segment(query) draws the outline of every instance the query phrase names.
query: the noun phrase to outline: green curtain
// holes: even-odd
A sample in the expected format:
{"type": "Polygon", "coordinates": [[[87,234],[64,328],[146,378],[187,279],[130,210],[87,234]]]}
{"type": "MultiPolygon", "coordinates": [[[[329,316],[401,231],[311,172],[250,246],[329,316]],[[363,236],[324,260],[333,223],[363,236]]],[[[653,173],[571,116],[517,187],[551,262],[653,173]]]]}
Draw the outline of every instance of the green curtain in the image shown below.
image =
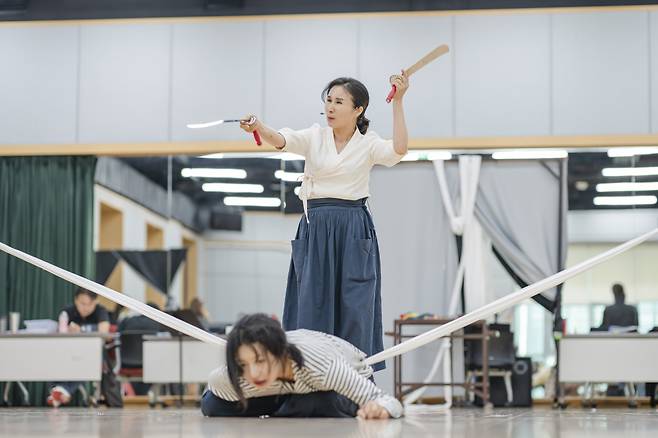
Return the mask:
{"type": "MultiPolygon", "coordinates": [[[[0,241],[8,245],[88,278],[94,278],[95,263],[93,245],[94,178],[96,157],[0,157],[0,241]]],[[[13,311],[20,312],[21,320],[38,319],[56,319],[60,310],[71,303],[75,286],[48,273],[0,251],[0,316],[13,311]]],[[[44,405],[47,385],[42,383],[30,383],[28,388],[32,405],[44,405]]],[[[13,390],[13,399],[17,401],[18,391],[13,390]]],[[[0,384],[0,391],[5,389],[0,384]]]]}

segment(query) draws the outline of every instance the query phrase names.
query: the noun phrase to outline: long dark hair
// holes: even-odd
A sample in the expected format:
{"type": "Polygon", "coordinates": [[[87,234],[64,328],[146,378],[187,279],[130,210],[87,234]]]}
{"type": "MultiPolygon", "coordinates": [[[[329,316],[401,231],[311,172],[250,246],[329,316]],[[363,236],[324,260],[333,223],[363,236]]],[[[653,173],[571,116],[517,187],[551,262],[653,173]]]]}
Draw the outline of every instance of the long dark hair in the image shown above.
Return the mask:
{"type": "Polygon", "coordinates": [[[361,134],[365,134],[369,126],[370,120],[365,117],[365,112],[369,103],[369,94],[367,89],[364,84],[354,78],[346,77],[340,77],[330,82],[323,90],[321,94],[322,102],[326,101],[326,98],[331,89],[336,86],[343,86],[352,97],[354,104],[354,108],[363,107],[363,111],[357,119],[356,124],[361,134]]]}
{"type": "Polygon", "coordinates": [[[243,345],[253,345],[258,343],[278,360],[283,362],[290,357],[299,367],[303,367],[303,358],[301,352],[295,345],[288,343],[286,335],[279,322],[262,313],[257,313],[244,316],[235,324],[227,339],[226,360],[229,379],[239,399],[244,410],[247,406],[247,401],[240,386],[239,380],[243,373],[243,369],[239,364],[237,359],[238,349],[243,345]]]}

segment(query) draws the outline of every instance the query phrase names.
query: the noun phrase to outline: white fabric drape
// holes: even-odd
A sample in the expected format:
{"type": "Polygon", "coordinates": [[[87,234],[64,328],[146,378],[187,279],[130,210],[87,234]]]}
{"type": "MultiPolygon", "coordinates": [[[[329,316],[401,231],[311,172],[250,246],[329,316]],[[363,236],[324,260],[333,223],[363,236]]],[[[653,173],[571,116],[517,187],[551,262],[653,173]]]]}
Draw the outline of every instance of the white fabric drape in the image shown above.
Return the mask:
{"type": "MultiPolygon", "coordinates": [[[[462,236],[462,254],[459,264],[455,281],[451,293],[448,316],[456,316],[462,284],[466,280],[465,287],[467,310],[480,307],[486,303],[485,256],[489,251],[491,243],[484,234],[481,227],[474,214],[481,163],[481,157],[477,155],[459,156],[459,213],[455,212],[446,177],[444,160],[437,160],[433,162],[445,211],[448,217],[452,232],[456,235],[462,236]]],[[[439,349],[429,373],[423,382],[428,383],[433,379],[442,361],[444,365],[444,380],[449,382],[451,365],[447,353],[450,349],[450,340],[446,339],[441,342],[439,349]]],[[[405,405],[412,405],[424,392],[426,388],[420,388],[405,397],[405,405]]],[[[452,401],[451,387],[446,387],[444,394],[446,401],[445,407],[449,407],[452,401]]]]}
{"type": "MultiPolygon", "coordinates": [[[[461,289],[461,282],[465,280],[466,312],[470,311],[483,305],[487,302],[486,295],[486,273],[485,256],[490,252],[491,242],[484,233],[474,214],[482,158],[478,155],[459,156],[459,175],[460,185],[459,189],[460,207],[459,215],[455,214],[445,175],[445,167],[443,159],[434,161],[434,165],[439,184],[443,204],[446,212],[450,219],[451,229],[454,234],[462,236],[462,256],[459,264],[464,264],[464,276],[462,280],[458,275],[457,281],[461,289]]],[[[454,315],[456,309],[450,308],[450,314],[454,315]]]]}

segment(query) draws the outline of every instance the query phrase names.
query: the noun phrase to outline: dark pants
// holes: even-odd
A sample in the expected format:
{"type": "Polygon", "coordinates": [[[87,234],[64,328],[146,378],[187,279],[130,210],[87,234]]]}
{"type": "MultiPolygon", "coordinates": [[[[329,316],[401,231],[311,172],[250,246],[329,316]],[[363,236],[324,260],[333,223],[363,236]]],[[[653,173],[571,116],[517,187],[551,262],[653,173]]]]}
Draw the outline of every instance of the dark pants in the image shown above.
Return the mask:
{"type": "Polygon", "coordinates": [[[645,386],[646,390],[646,394],[650,397],[650,403],[651,407],[656,407],[656,389],[658,384],[655,382],[647,382],[645,386]]]}
{"type": "Polygon", "coordinates": [[[50,389],[52,390],[55,386],[59,386],[64,388],[70,395],[72,398],[75,394],[75,393],[80,386],[84,385],[85,382],[58,382],[51,384],[50,389]]]}
{"type": "Polygon", "coordinates": [[[210,391],[206,391],[202,397],[201,408],[203,415],[211,417],[257,417],[266,415],[276,417],[329,417],[340,418],[355,417],[358,406],[347,398],[332,391],[324,392],[315,392],[307,394],[290,394],[251,398],[247,399],[247,407],[244,411],[239,402],[226,401],[216,396],[210,391]]]}

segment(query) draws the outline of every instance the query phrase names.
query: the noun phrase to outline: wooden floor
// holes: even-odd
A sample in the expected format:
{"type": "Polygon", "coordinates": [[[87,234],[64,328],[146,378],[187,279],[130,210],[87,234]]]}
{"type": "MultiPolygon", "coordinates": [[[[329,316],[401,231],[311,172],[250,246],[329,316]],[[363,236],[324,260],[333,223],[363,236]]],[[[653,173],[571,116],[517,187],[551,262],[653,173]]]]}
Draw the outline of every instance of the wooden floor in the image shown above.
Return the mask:
{"type": "Polygon", "coordinates": [[[658,411],[646,408],[632,410],[619,408],[591,410],[572,408],[563,411],[546,408],[522,409],[496,409],[489,413],[477,408],[458,408],[439,414],[411,414],[400,420],[368,421],[353,419],[236,419],[204,418],[196,408],[182,408],[153,409],[129,407],[124,409],[96,409],[74,408],[53,409],[33,408],[0,408],[0,436],[13,438],[42,436],[123,438],[142,437],[357,437],[414,437],[535,438],[548,437],[571,438],[594,437],[600,438],[613,437],[631,438],[658,437],[658,411]]]}

